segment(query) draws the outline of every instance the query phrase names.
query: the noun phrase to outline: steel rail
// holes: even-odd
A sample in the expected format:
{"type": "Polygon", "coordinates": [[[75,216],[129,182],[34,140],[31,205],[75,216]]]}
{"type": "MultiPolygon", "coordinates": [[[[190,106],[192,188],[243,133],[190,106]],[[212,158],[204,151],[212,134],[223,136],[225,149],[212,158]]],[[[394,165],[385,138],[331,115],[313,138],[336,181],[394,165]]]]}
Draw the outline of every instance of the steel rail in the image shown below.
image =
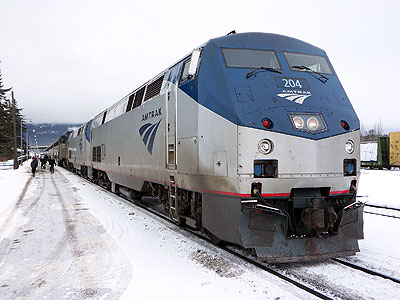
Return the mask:
{"type": "Polygon", "coordinates": [[[400,284],[400,279],[395,278],[391,276],[378,272],[374,271],[358,265],[342,260],[342,259],[335,258],[331,260],[341,264],[342,264],[351,268],[359,270],[368,274],[376,276],[393,281],[394,282],[400,284]]]}
{"type": "Polygon", "coordinates": [[[400,217],[396,216],[394,216],[383,214],[373,212],[365,211],[363,212],[365,213],[372,214],[382,216],[394,218],[400,219],[400,217]]]}
{"type": "Polygon", "coordinates": [[[387,209],[391,210],[400,211],[400,208],[396,208],[384,206],[377,205],[367,204],[363,204],[366,206],[376,208],[387,209]]]}

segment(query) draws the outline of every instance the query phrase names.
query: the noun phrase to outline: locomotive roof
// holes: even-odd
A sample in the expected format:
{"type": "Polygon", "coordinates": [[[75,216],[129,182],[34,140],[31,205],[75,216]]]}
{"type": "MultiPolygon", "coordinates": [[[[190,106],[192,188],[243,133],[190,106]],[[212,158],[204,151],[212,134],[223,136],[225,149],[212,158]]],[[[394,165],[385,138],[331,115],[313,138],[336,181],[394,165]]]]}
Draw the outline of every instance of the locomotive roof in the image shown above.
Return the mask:
{"type": "Polygon", "coordinates": [[[312,53],[317,54],[325,55],[325,51],[317,47],[303,41],[290,37],[282,35],[269,33],[253,32],[247,33],[240,33],[228,35],[216,38],[209,40],[214,43],[216,47],[224,47],[243,48],[247,48],[252,47],[256,49],[274,49],[290,51],[312,52],[312,53]]]}

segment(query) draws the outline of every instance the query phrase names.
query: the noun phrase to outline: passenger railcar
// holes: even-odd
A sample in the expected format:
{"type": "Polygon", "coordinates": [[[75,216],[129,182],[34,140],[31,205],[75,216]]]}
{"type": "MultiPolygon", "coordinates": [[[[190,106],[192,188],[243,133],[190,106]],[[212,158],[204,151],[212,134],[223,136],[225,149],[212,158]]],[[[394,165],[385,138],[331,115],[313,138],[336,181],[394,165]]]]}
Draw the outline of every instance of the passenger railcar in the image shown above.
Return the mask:
{"type": "Polygon", "coordinates": [[[54,157],[56,164],[63,167],[67,168],[68,166],[68,147],[67,145],[68,137],[71,133],[72,132],[68,132],[56,139],[49,147],[45,149],[44,153],[50,156],[54,157]]]}
{"type": "Polygon", "coordinates": [[[143,194],[157,197],[165,210],[174,221],[208,232],[214,242],[225,241],[254,250],[259,259],[273,262],[301,261],[351,255],[359,251],[358,240],[363,238],[363,206],[355,199],[360,168],[359,149],[360,135],[358,118],[324,50],[302,41],[281,35],[258,33],[241,33],[212,39],[95,117],[68,138],[69,166],[92,180],[137,201],[143,194]]]}

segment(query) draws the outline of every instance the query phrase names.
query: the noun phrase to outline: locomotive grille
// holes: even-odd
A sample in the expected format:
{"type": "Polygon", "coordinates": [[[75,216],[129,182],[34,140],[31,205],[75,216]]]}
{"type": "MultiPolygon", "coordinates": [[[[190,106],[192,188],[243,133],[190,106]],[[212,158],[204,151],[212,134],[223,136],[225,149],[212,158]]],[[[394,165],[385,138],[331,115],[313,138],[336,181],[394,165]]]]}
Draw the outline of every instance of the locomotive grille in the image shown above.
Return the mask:
{"type": "Polygon", "coordinates": [[[95,146],[97,147],[93,147],[92,156],[92,161],[95,162],[101,162],[101,146],[95,146]]]}
{"type": "Polygon", "coordinates": [[[145,101],[146,101],[154,97],[159,95],[161,90],[162,83],[164,78],[164,75],[162,76],[147,86],[146,94],[144,100],[145,101]]]}

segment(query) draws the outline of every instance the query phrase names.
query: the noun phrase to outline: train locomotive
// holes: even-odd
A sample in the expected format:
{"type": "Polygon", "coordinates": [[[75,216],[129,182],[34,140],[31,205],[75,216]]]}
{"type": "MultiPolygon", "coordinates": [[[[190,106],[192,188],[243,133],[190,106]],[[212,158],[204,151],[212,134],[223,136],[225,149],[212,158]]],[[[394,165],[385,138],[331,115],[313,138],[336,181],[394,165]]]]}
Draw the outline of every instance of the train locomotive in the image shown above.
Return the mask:
{"type": "Polygon", "coordinates": [[[155,197],[163,211],[177,223],[205,231],[215,243],[223,241],[239,245],[257,255],[258,259],[269,262],[284,262],[318,260],[351,255],[359,251],[358,240],[363,238],[363,204],[355,200],[360,171],[360,127],[359,120],[324,50],[299,40],[281,35],[262,33],[239,33],[211,39],[70,134],[63,140],[67,148],[65,163],[67,167],[116,193],[124,195],[134,201],[145,201],[143,196],[155,197]]]}

